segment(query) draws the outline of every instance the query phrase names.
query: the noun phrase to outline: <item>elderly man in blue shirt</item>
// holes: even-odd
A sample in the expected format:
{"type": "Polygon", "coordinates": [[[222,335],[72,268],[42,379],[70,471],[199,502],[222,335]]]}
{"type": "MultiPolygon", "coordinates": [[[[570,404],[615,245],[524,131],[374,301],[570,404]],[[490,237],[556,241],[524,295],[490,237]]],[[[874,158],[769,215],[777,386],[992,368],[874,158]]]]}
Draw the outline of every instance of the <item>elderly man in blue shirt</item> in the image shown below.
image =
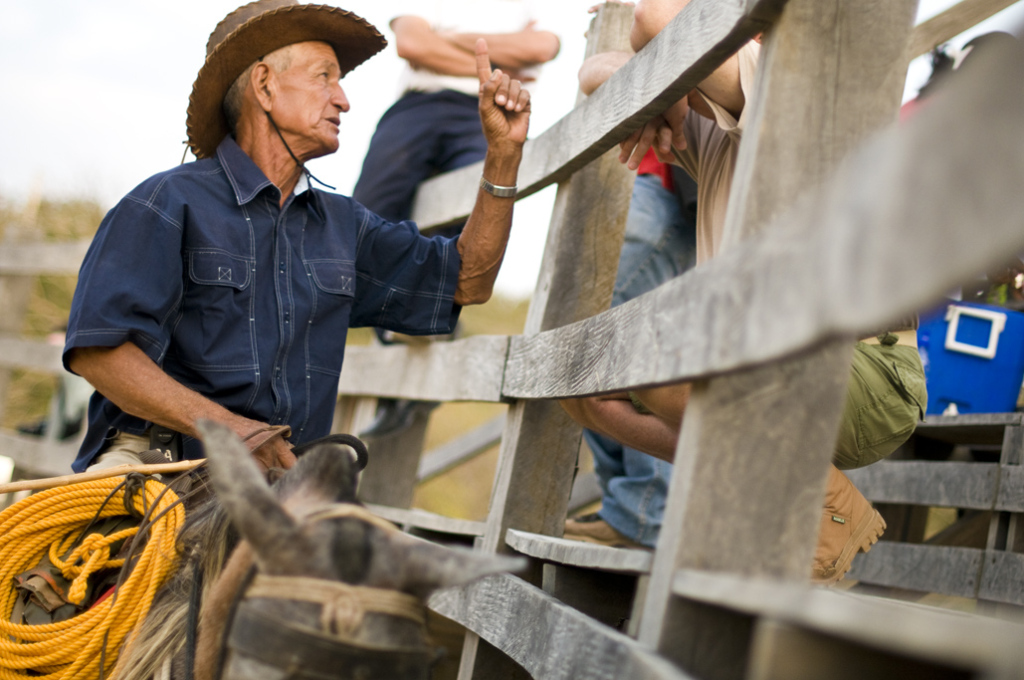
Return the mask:
{"type": "Polygon", "coordinates": [[[88,432],[73,469],[138,461],[138,454],[151,448],[150,435],[155,425],[180,435],[183,458],[202,456],[194,423],[199,417],[219,421],[250,442],[254,457],[266,468],[292,466],[293,447],[329,433],[348,327],[374,325],[414,335],[451,332],[462,306],[488,300],[508,241],[517,173],[530,118],[529,93],[505,73],[490,70],[486,42],[476,44],[481,118],[488,145],[478,198],[463,233],[456,239],[424,238],[412,222],[388,223],[348,197],[313,189],[304,162],[337,151],[340,116],[350,108],[339,78],[383,48],[386,41],[372,25],[345,10],[287,0],[257,0],[228,15],[214,30],[190,99],[187,122],[189,143],[198,160],[149,178],[126,196],[104,219],[83,264],[73,303],[64,356],[65,367],[87,378],[97,389],[90,403],[88,432]]]}

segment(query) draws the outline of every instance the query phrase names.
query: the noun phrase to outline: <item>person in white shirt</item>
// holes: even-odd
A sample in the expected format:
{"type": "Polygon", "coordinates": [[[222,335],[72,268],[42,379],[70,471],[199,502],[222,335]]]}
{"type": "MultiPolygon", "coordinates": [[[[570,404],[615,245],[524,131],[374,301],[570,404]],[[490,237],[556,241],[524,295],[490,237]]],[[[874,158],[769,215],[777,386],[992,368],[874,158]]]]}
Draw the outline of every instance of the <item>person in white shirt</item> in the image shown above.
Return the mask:
{"type": "Polygon", "coordinates": [[[393,222],[409,219],[417,185],[431,177],[482,160],[486,147],[477,110],[479,83],[476,76],[474,50],[477,39],[486,38],[493,67],[528,85],[537,79],[540,65],[554,58],[560,50],[560,39],[552,32],[539,28],[533,2],[526,0],[419,0],[402,5],[390,23],[399,56],[407,62],[400,80],[400,96],[396,103],[383,115],[372,138],[353,197],[370,210],[393,222]]]}
{"type": "MultiPolygon", "coordinates": [[[[407,62],[400,79],[398,101],[384,113],[372,138],[352,197],[371,211],[393,222],[409,220],[417,187],[426,179],[483,160],[487,147],[479,117],[478,81],[474,51],[477,39],[485,38],[493,67],[522,82],[526,88],[538,77],[541,65],[556,57],[561,45],[556,33],[541,29],[533,0],[417,0],[398,4],[390,26],[395,35],[397,54],[407,62]]],[[[418,411],[432,409],[435,403],[381,399],[376,419],[361,435],[367,437],[383,437],[398,432],[412,424],[418,411]]],[[[461,224],[434,232],[453,237],[461,231],[461,224]]],[[[385,344],[395,341],[394,335],[377,329],[378,336],[385,344]]]]}

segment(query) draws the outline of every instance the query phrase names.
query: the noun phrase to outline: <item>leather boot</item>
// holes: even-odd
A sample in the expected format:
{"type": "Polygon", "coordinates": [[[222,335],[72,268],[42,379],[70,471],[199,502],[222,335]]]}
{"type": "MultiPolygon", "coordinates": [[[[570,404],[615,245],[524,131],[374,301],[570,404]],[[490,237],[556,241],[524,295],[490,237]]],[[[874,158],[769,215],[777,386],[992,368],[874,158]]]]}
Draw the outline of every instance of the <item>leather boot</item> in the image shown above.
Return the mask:
{"type": "Polygon", "coordinates": [[[830,470],[820,530],[812,571],[812,581],[819,584],[832,585],[839,581],[850,568],[853,559],[858,552],[867,552],[883,533],[886,525],[882,517],[842,472],[833,465],[830,470]]]}
{"type": "Polygon", "coordinates": [[[645,546],[634,541],[612,527],[596,512],[573,519],[567,519],[565,523],[563,538],[612,547],[623,548],[634,548],[651,550],[645,546]]]}

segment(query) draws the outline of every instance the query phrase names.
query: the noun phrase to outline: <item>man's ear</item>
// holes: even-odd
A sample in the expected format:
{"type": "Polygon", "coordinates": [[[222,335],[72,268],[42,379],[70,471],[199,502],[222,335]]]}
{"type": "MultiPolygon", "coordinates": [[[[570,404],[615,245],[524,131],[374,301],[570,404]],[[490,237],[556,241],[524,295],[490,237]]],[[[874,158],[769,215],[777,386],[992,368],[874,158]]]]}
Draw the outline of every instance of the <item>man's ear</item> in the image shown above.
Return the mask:
{"type": "Polygon", "coordinates": [[[269,112],[272,110],[273,94],[276,90],[274,80],[274,72],[266,62],[258,62],[254,67],[251,73],[250,82],[254,94],[258,103],[263,110],[269,112]]]}

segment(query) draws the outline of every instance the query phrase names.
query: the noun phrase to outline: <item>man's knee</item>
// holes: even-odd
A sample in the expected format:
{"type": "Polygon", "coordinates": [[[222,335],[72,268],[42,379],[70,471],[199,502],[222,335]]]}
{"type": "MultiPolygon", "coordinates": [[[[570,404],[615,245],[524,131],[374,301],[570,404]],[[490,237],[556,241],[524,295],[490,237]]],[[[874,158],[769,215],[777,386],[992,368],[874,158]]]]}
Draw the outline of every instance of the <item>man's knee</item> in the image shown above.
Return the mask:
{"type": "Polygon", "coordinates": [[[869,465],[888,456],[909,438],[923,415],[927,399],[923,370],[916,348],[901,345],[889,346],[857,344],[838,438],[834,453],[833,461],[839,469],[851,469],[869,465]]]}

